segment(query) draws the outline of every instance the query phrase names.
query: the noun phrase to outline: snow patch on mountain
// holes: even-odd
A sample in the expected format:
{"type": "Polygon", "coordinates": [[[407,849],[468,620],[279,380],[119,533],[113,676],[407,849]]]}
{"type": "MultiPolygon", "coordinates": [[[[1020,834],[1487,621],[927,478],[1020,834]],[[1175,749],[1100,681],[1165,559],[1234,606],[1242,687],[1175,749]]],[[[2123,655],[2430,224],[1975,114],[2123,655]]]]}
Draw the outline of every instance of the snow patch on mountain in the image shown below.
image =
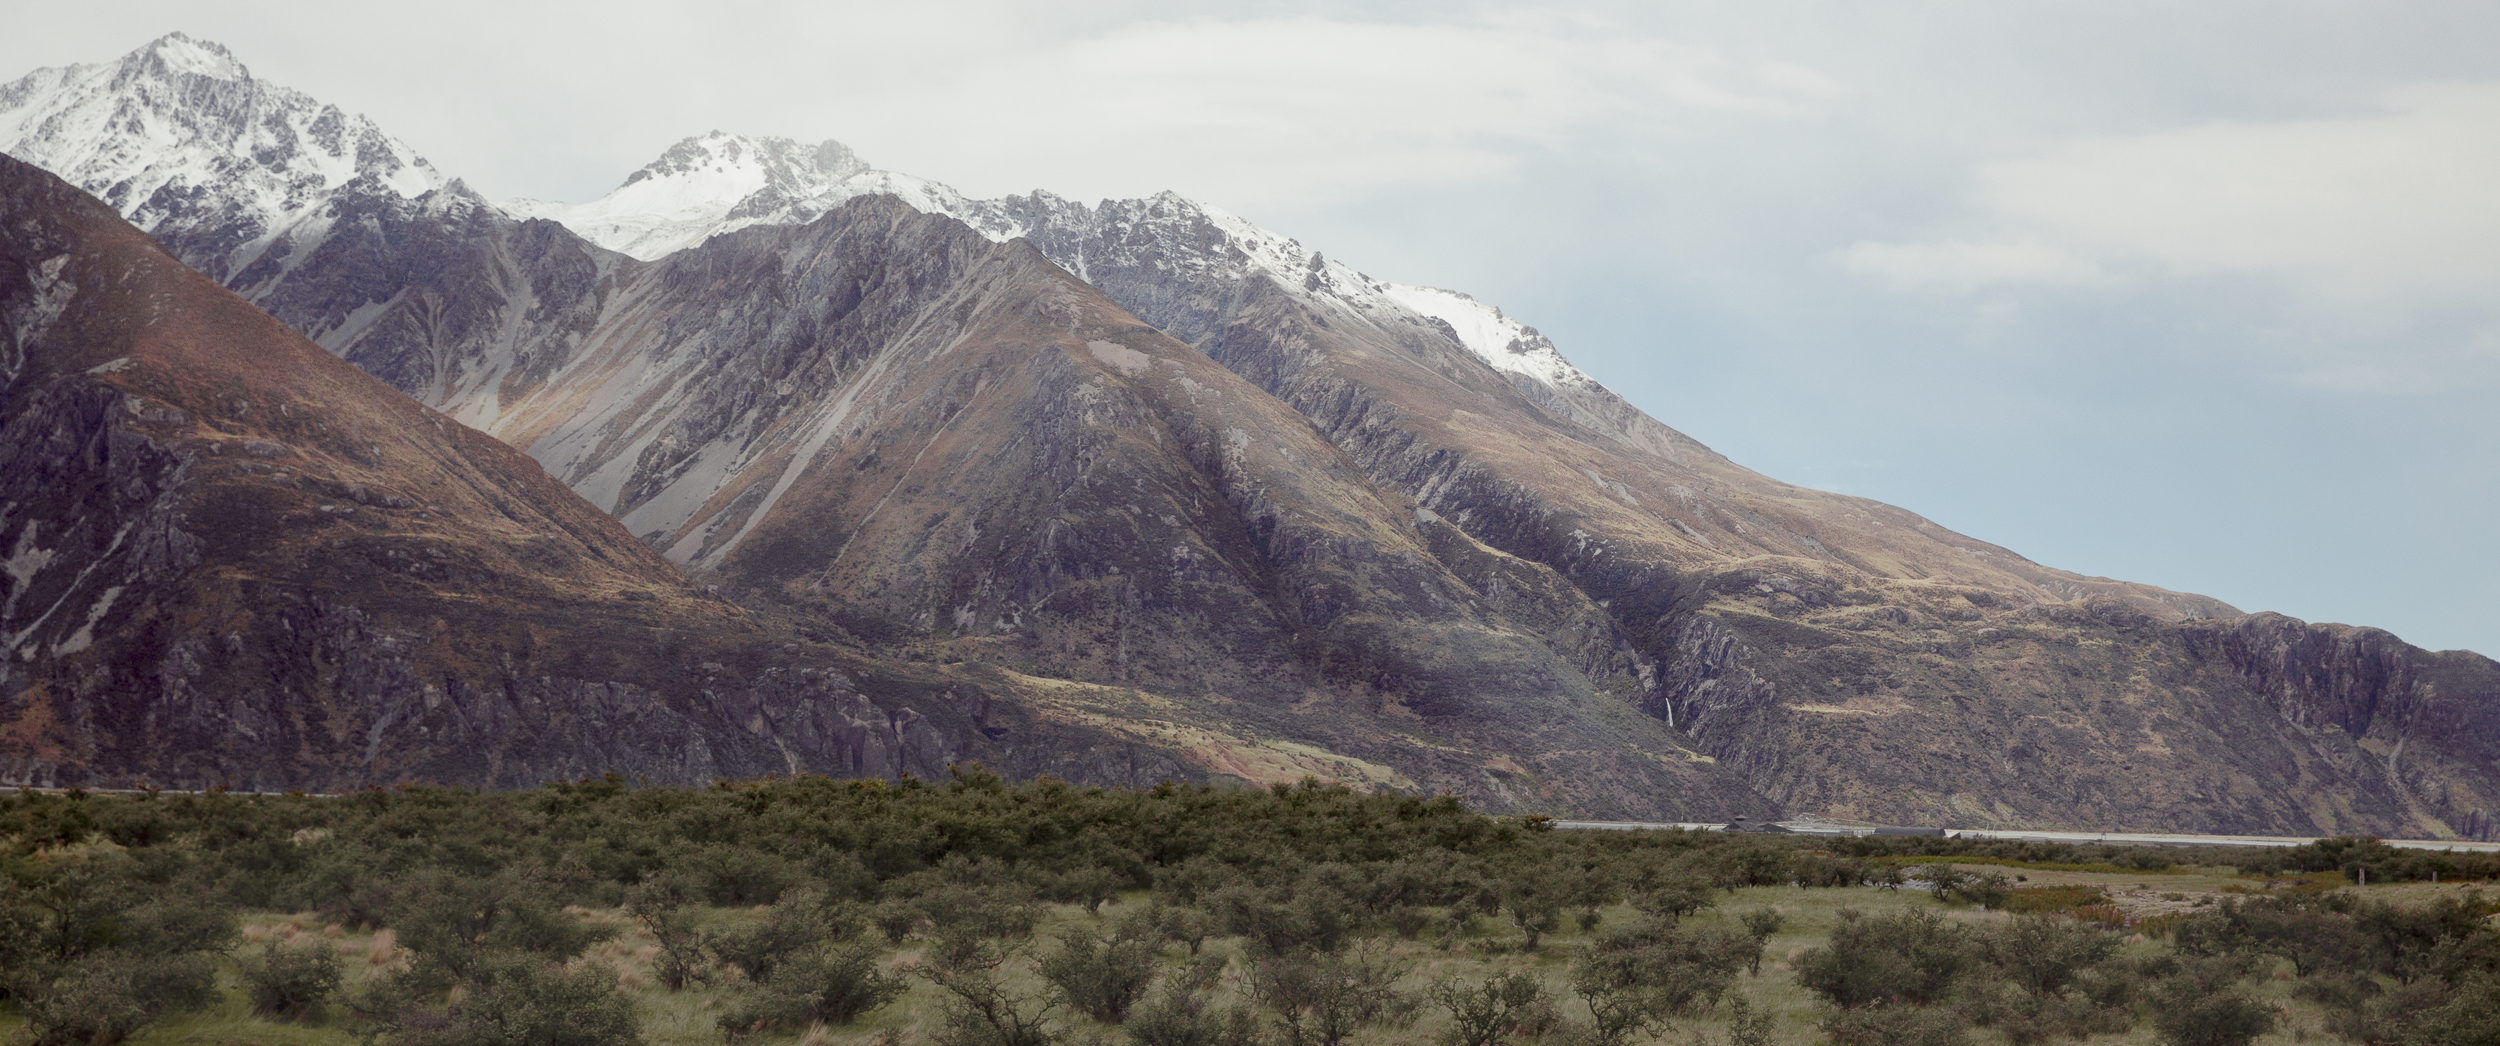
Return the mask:
{"type": "Polygon", "coordinates": [[[1107,227],[1157,241],[1162,259],[1179,264],[1262,272],[1291,290],[1332,301],[1375,323],[1394,323],[1402,316],[1436,318],[1450,325],[1461,343],[1495,369],[1559,388],[1596,386],[1536,331],[1461,293],[1383,282],[1226,211],[1168,192],[1140,200],[1108,201],[1091,208],[1043,192],[995,200],[973,199],[942,183],[873,167],[840,142],[803,143],[790,139],[716,132],[682,140],[601,199],[577,205],[525,199],[507,200],[502,207],[515,216],[553,218],[598,245],[648,261],[697,245],[712,236],[759,224],[805,224],[856,196],[894,194],[916,209],[957,218],[998,242],[1029,235],[1057,263],[1084,279],[1101,259],[1087,258],[1082,245],[1101,241],[1107,227]],[[1189,234],[1203,225],[1218,231],[1216,243],[1189,234]]]}
{"type": "Polygon", "coordinates": [[[1498,370],[1529,377],[1548,385],[1593,384],[1593,380],[1566,361],[1548,339],[1532,328],[1504,315],[1500,309],[1458,292],[1429,287],[1391,284],[1385,294],[1413,312],[1446,321],[1463,344],[1498,370]]]}
{"type": "Polygon", "coordinates": [[[522,198],[505,201],[503,208],[516,216],[554,219],[600,246],[647,261],[697,245],[712,236],[759,224],[805,224],[852,198],[876,194],[896,195],[920,211],[959,217],[996,239],[1011,238],[1022,230],[971,220],[981,209],[946,185],[871,167],[836,140],[810,144],[779,137],[752,137],[717,131],[681,141],[601,199],[578,205],[522,198]]]}
{"type": "Polygon", "coordinates": [[[352,116],[297,91],[256,79],[223,46],[173,32],[109,63],[40,69],[0,88],[0,151],[46,169],[100,197],[141,228],[156,234],[215,225],[221,246],[231,251],[252,251],[352,182],[409,199],[445,186],[447,180],[419,155],[363,116],[352,116]]]}

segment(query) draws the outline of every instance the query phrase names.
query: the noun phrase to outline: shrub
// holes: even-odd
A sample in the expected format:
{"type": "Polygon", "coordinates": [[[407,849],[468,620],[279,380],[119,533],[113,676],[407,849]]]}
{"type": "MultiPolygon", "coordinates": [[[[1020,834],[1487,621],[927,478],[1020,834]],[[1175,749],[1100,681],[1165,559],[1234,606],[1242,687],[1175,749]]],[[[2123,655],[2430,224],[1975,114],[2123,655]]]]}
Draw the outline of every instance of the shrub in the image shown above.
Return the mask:
{"type": "Polygon", "coordinates": [[[1165,939],[1184,944],[1192,957],[1198,955],[1206,939],[1215,933],[1218,924],[1207,913],[1195,908],[1173,908],[1162,911],[1158,919],[1158,926],[1165,939]]]}
{"type": "Polygon", "coordinates": [[[822,895],[811,890],[799,889],[786,892],[758,922],[701,934],[701,947],[725,962],[738,966],[751,981],[762,982],[770,979],[783,959],[833,939],[848,936],[856,925],[848,910],[827,903],[822,895]]]}
{"type": "Polygon", "coordinates": [[[1599,1042],[1616,1043],[1652,1029],[1670,1015],[1715,1002],[1733,982],[1737,971],[1760,949],[1750,938],[1714,929],[1690,933],[1655,919],[1648,923],[1607,934],[1585,948],[1571,968],[1571,989],[1591,1010],[1590,1034],[1599,1042]]]}
{"type": "Polygon", "coordinates": [[[1282,899],[1242,883],[1217,890],[1209,899],[1225,932],[1248,937],[1257,948],[1270,956],[1305,950],[1332,952],[1343,948],[1357,928],[1359,914],[1343,894],[1326,885],[1306,882],[1284,890],[1282,899]]]}
{"type": "Polygon", "coordinates": [[[1041,959],[1036,970],[1053,988],[1059,1001],[1104,1023],[1120,1024],[1154,978],[1156,958],[1154,943],[1142,937],[1122,934],[1107,938],[1077,926],[1062,933],[1059,948],[1041,959]]]}
{"type": "Polygon", "coordinates": [[[1748,960],[1749,976],[1759,976],[1762,953],[1770,937],[1778,933],[1785,923],[1784,917],[1775,910],[1768,908],[1756,908],[1740,915],[1740,921],[1755,946],[1748,960]]]}
{"type": "Polygon", "coordinates": [[[1987,960],[2002,970],[2007,978],[2026,992],[2043,995],[2061,992],[2081,970],[2102,963],[2115,954],[2120,942],[2115,935],[2090,924],[2043,915],[2020,915],[1979,935],[1979,944],[1987,960]]]}
{"type": "Polygon", "coordinates": [[[1532,976],[1515,972],[1493,976],[1476,985],[1464,985],[1454,979],[1444,979],[1427,990],[1427,997],[1450,1014],[1453,1025],[1439,1037],[1440,1046],[1489,1046],[1513,1034],[1520,1024],[1541,1011],[1551,1009],[1551,1001],[1540,982],[1532,976]]]}
{"type": "Polygon", "coordinates": [[[2213,984],[2207,977],[2183,975],[2167,982],[2158,990],[2151,1021],[2169,1046],[2243,1046],[2274,1028],[2274,1010],[2234,986],[2213,984]]]}
{"type": "Polygon", "coordinates": [[[943,1046],[1050,1046],[1059,1038],[1048,1017],[1049,1003],[1018,996],[1005,987],[995,973],[1010,955],[1007,946],[969,926],[957,926],[941,934],[929,949],[929,959],[915,970],[952,997],[946,1006],[944,1026],[935,1039],[943,1046]]]}
{"type": "Polygon", "coordinates": [[[414,972],[420,983],[447,988],[450,983],[477,979],[490,954],[515,952],[553,962],[567,961],[594,943],[611,935],[612,930],[588,925],[564,912],[544,886],[509,869],[484,878],[437,871],[421,873],[405,881],[393,905],[392,926],[402,944],[416,954],[414,972]]]}
{"type": "Polygon", "coordinates": [[[2426,1046],[2500,1046],[2500,976],[2485,972],[2461,985],[2442,1003],[2419,1014],[2404,1032],[2404,1042],[2426,1046]]]}
{"type": "Polygon", "coordinates": [[[1867,917],[1846,908],[1827,946],[1811,949],[1797,960],[1798,983],[1844,1009],[1858,1009],[1881,1001],[1925,1006],[1940,999],[1977,960],[1966,933],[1931,910],[1909,909],[1885,916],[1867,917]]]}
{"type": "Polygon", "coordinates": [[[1286,1046],[1336,1046],[1360,1027],[1402,1020],[1412,1013],[1413,1002],[1393,987],[1407,967],[1388,958],[1386,951],[1367,945],[1336,952],[1296,952],[1262,958],[1253,965],[1251,983],[1255,996],[1278,1015],[1286,1046]]]}
{"type": "Polygon", "coordinates": [[[689,981],[699,976],[705,968],[701,936],[696,929],[696,911],[688,904],[692,891],[683,877],[663,872],[627,893],[626,909],[653,935],[659,950],[653,966],[662,984],[671,992],[682,990],[689,981]]]}
{"type": "Polygon", "coordinates": [[[1629,899],[1633,907],[1643,913],[1672,923],[1715,905],[1710,886],[1696,879],[1670,877],[1651,883],[1632,892],[1629,899]]]}
{"type": "Polygon", "coordinates": [[[1102,905],[1115,900],[1122,884],[1120,877],[1108,869],[1097,867],[1082,867],[1054,876],[1049,893],[1052,900],[1083,905],[1089,915],[1097,914],[1102,905]]]}
{"type": "Polygon", "coordinates": [[[1880,1007],[1871,1009],[1832,1011],[1822,1023],[1821,1028],[1836,1046],[1963,1046],[1968,1040],[1966,1025],[1960,1016],[1948,1010],[1938,1009],[1880,1007]]]}
{"type": "Polygon", "coordinates": [[[908,984],[880,970],[880,950],[866,941],[844,944],[820,943],[779,959],[771,968],[770,979],[754,988],[716,1022],[734,1040],[750,1033],[769,1030],[788,1031],[814,1024],[849,1024],[862,1015],[886,1005],[905,992],[908,984]]]}
{"type": "Polygon", "coordinates": [[[642,1041],[631,1002],[618,994],[615,973],[601,966],[574,972],[531,955],[508,953],[491,954],[477,964],[475,977],[464,984],[464,996],[457,1006],[438,1008],[405,1004],[384,1015],[375,1039],[379,1046],[638,1046],[642,1041]]]}
{"type": "Polygon", "coordinates": [[[1741,997],[1728,999],[1729,1021],[1728,1046],[1772,1046],[1773,1041],[1774,1014],[1768,1011],[1755,1011],[1747,1000],[1741,997]]]}
{"type": "Polygon", "coordinates": [[[1203,993],[1170,986],[1144,1000],[1130,1015],[1123,1028],[1137,1046],[1264,1046],[1266,1040],[1250,1007],[1213,1007],[1203,993]]]}
{"type": "Polygon", "coordinates": [[[98,951],[55,968],[53,974],[30,983],[20,982],[14,992],[20,1015],[25,1019],[25,1034],[34,1046],[113,1046],[166,1014],[203,1009],[217,1001],[211,958],[203,953],[147,954],[129,948],[98,951]]]}
{"type": "Polygon", "coordinates": [[[336,952],[326,947],[283,948],[274,943],[265,946],[258,961],[239,963],[253,1014],[266,1018],[303,1021],[318,1020],[328,999],[337,992],[344,979],[344,963],[336,952]]]}

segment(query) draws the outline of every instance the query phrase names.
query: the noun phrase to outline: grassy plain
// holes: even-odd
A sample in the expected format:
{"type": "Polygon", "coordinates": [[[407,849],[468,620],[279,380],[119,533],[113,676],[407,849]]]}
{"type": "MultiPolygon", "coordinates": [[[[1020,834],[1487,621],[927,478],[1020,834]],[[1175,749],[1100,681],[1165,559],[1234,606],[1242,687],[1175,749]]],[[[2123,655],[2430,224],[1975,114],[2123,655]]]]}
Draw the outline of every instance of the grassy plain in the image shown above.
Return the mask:
{"type": "MultiPolygon", "coordinates": [[[[312,915],[257,913],[243,920],[243,937],[219,973],[224,1001],[204,1012],[172,1017],[141,1032],[133,1046],[348,1046],[356,1042],[343,1007],[333,1006],[327,1023],[300,1026],[251,1017],[235,960],[253,955],[265,943],[320,943],[345,959],[348,991],[406,965],[390,933],[326,924],[312,915]]],[[[1806,949],[1825,943],[1845,907],[1872,913],[1903,907],[1938,907],[1924,891],[1870,887],[1814,889],[1782,885],[1716,893],[1717,906],[1689,918],[1689,925],[1735,927],[1738,914],[1767,906],[1783,914],[1785,926],[1768,941],[1760,976],[1739,976],[1732,994],[1775,1016],[1774,1042],[1821,1043],[1822,1004],[1795,980],[1793,963],[1806,949]]],[[[709,1046],[726,1040],[716,1021],[745,987],[735,969],[721,968],[681,992],[668,992],[653,973],[656,942],[622,910],[573,908],[573,915],[616,932],[573,962],[611,967],[638,1010],[647,1046],[709,1046]]],[[[1409,969],[1400,986],[1415,994],[1442,977],[1474,982],[1498,972],[1525,971],[1541,979],[1569,1017],[1585,1016],[1580,1003],[1569,996],[1569,960],[1591,934],[1638,917],[1629,907],[1605,907],[1595,932],[1567,924],[1531,954],[1519,951],[1519,933],[1497,919],[1480,920],[1472,936],[1381,941],[1409,969]]],[[[2193,910],[2233,895],[2302,887],[2302,880],[2241,878],[2228,868],[2181,868],[2162,874],[2063,870],[2053,867],[1970,863],[1962,868],[2023,876],[2016,886],[2081,886],[2099,889],[2132,919],[2193,910]]],[[[750,1039],[761,1046],[909,1046],[930,1041],[943,1024],[944,994],[926,981],[910,977],[911,989],[897,1001],[847,1026],[750,1039]]],[[[1032,964],[1068,926],[1107,924],[1151,902],[1135,890],[1092,916],[1076,905],[1053,905],[1007,971],[1008,984],[1032,999],[1046,991],[1032,964]]],[[[2261,997],[2279,1008],[2278,1027],[2258,1043],[2333,1042],[2317,1005],[2292,998],[2288,962],[2251,985],[2261,997]]],[[[1434,1042],[1448,1026],[1447,1016],[1428,1003],[1419,1006],[1408,1024],[1367,1029],[1351,1040],[1357,1046],[1434,1042]]],[[[1727,1006],[1674,1021],[1658,1042],[1702,1046],[1728,1041],[1727,1006]]],[[[1128,1042],[1121,1029],[1061,1009],[1055,1026],[1069,1046],[1111,1046],[1128,1042]]],[[[1217,1003],[1247,1002],[1241,939],[1207,941],[1206,950],[1232,958],[1215,989],[1217,1003]]],[[[2413,902],[2473,888],[2456,884],[2407,883],[2367,888],[2373,898],[2413,902]]],[[[2159,1038],[2142,1020],[2128,1033],[2093,1037],[2094,1044],[2154,1044],[2159,1038]]],[[[885,954],[887,967],[902,973],[923,956],[916,937],[885,954]]],[[[760,909],[711,909],[704,917],[717,926],[761,917],[760,909]]],[[[1948,918],[1978,924],[2010,917],[2001,913],[1948,906],[1948,918]]],[[[16,1040],[22,1021],[0,1009],[0,1038],[16,1040]]],[[[2132,933],[2126,949],[2145,955],[2167,946],[2132,933]]],[[[1162,953],[1167,972],[1186,959],[1185,948],[1173,943],[1162,953]]],[[[2004,1042],[2002,1034],[1980,1028],[1969,1039],[1976,1046],[2004,1042]]]]}

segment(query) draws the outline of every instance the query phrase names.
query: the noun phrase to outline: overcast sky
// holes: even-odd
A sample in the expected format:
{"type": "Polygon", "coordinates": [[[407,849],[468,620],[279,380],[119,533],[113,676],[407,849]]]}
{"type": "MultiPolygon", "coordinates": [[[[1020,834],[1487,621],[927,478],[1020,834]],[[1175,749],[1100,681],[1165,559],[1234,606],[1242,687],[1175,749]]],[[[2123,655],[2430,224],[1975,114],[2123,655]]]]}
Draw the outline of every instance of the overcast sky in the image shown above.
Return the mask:
{"type": "Polygon", "coordinates": [[[218,4],[8,1],[0,79],[46,65],[109,60],[175,28],[228,45],[256,74],[364,114],[485,194],[583,201],[605,192],[676,139],[714,129],[845,141],[871,162],[989,196],[1038,188],[1087,199],[1175,190],[1236,212],[1381,278],[1463,289],[1542,329],[1578,364],[1652,414],[1767,475],[1895,503],[2049,565],[2213,595],[2242,608],[2384,627],[2425,646],[2500,651],[2500,98],[2500,5],[2489,3],[1752,3],[1628,4],[979,3],[218,4]]]}

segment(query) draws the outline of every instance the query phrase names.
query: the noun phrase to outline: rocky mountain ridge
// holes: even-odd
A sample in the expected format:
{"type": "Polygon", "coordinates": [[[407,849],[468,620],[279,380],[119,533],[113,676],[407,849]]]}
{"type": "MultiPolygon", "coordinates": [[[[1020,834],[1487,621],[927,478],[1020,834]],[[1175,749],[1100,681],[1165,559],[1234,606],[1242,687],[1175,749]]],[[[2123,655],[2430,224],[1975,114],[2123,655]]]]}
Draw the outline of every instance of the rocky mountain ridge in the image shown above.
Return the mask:
{"type": "Polygon", "coordinates": [[[701,593],[687,578],[514,450],[427,409],[330,355],[171,257],[93,198],[32,166],[0,160],[0,534],[10,552],[0,579],[0,774],[19,784],[344,789],[415,779],[507,787],[613,771],[681,784],[773,773],[942,776],[953,762],[976,759],[1017,772],[1132,785],[1203,776],[1168,750],[1033,713],[1011,681],[873,660],[807,640],[778,622],[701,593]]]}
{"type": "MultiPolygon", "coordinates": [[[[1005,666],[1019,692],[1088,695],[1050,705],[1067,722],[1152,733],[1208,768],[1253,736],[1303,762],[1398,787],[1449,787],[1493,805],[1656,813],[1747,805],[1892,822],[2465,835],[2491,833],[2500,670],[2476,654],[2420,652],[2380,632],[2245,615],[2207,598],[2057,571],[1888,505],[1785,485],[1737,466],[1588,381],[1534,331],[1463,295],[1382,282],[1225,213],[1173,195],[1084,206],[1044,193],[984,202],[870,166],[843,147],[716,135],[687,141],[594,205],[500,208],[451,183],[412,197],[351,179],[225,278],[263,308],[391,385],[523,449],[648,541],[748,603],[844,643],[1005,666]],[[1105,493],[1116,481],[1228,507],[1153,514],[1105,493]],[[1543,714],[1561,732],[1505,748],[1497,736],[1543,714]],[[1180,737],[1183,721],[1215,724],[1234,742],[1180,737]],[[1021,239],[1039,253],[1017,263],[982,246],[1021,239]],[[1232,430],[1257,454],[1227,457],[1232,430]]],[[[211,273],[230,250],[170,224],[158,236],[211,273]]]]}

